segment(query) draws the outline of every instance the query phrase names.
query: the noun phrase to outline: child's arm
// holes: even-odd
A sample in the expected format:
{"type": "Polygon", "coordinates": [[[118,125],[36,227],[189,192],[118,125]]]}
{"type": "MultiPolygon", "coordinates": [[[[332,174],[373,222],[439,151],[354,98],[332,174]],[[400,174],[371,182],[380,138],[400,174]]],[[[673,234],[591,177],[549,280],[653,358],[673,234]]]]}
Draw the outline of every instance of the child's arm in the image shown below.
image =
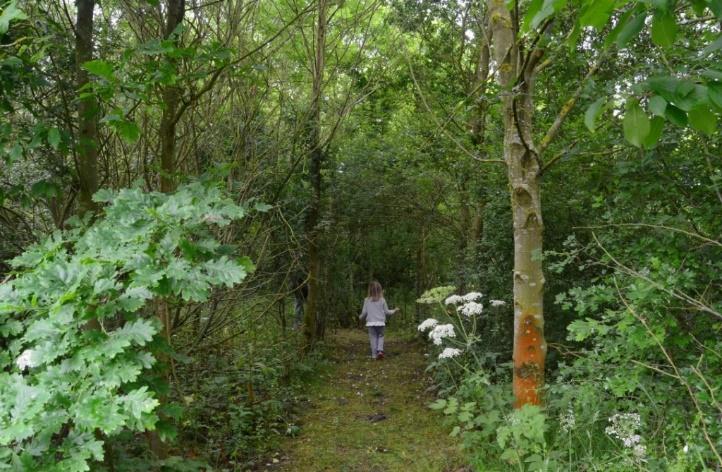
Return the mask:
{"type": "Polygon", "coordinates": [[[390,310],[388,307],[386,300],[384,298],[384,302],[383,307],[384,311],[387,316],[390,315],[394,314],[398,311],[398,307],[397,309],[390,310]]]}
{"type": "Polygon", "coordinates": [[[365,320],[368,314],[367,307],[367,302],[365,299],[363,306],[361,315],[359,316],[359,320],[363,321],[364,320],[365,320]]]}

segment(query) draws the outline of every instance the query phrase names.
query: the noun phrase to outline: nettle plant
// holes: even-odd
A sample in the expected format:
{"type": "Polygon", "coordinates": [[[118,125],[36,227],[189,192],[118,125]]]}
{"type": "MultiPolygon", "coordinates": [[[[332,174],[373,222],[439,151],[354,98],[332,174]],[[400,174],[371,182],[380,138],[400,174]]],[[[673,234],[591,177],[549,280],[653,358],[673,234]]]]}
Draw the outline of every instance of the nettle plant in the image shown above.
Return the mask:
{"type": "Polygon", "coordinates": [[[182,186],[175,194],[147,193],[135,188],[114,192],[102,190],[95,195],[96,202],[107,205],[97,220],[88,226],[76,220],[69,231],[57,232],[10,262],[14,272],[0,286],[0,469],[88,471],[91,462],[104,460],[104,439],[125,430],[134,431],[154,430],[159,402],[145,376],[156,362],[153,352],[159,349],[161,325],[152,310],[156,302],[166,299],[201,303],[208,298],[213,287],[223,285],[230,287],[242,280],[253,267],[247,257],[236,261],[213,236],[213,227],[226,226],[245,215],[246,210],[229,199],[213,184],[197,182],[182,186]]]}

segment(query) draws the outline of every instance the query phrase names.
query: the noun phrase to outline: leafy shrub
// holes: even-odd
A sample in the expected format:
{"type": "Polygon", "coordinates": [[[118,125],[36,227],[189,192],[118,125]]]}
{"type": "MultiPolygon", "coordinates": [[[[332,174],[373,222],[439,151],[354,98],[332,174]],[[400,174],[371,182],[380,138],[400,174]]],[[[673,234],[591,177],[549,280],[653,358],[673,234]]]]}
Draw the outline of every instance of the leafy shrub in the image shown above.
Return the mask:
{"type": "Polygon", "coordinates": [[[244,215],[244,209],[225,197],[214,185],[197,182],[181,187],[175,194],[145,193],[137,189],[97,192],[95,201],[108,204],[97,221],[89,225],[76,220],[69,231],[57,232],[12,261],[13,276],[0,285],[0,425],[0,467],[22,470],[88,471],[90,462],[103,460],[105,438],[127,430],[136,431],[153,430],[158,420],[156,412],[159,400],[144,375],[157,361],[153,351],[161,348],[160,325],[153,313],[153,301],[173,297],[186,301],[204,301],[214,285],[231,286],[243,279],[251,267],[249,260],[231,260],[213,236],[210,226],[225,226],[244,215]]]}

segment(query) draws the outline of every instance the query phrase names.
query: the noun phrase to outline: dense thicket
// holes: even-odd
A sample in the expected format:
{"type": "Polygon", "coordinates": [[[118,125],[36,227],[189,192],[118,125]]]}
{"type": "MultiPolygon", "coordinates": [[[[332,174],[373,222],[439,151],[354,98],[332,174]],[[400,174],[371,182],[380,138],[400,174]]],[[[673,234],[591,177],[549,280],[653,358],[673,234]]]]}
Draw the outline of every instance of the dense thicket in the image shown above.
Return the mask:
{"type": "Polygon", "coordinates": [[[325,363],[316,348],[329,328],[354,327],[368,280],[378,279],[402,312],[392,325],[430,330],[438,400],[477,470],[710,470],[721,467],[722,309],[722,168],[718,119],[722,111],[721,4],[718,0],[590,1],[390,1],[93,0],[63,1],[0,0],[0,464],[18,470],[114,470],[158,468],[251,467],[274,447],[274,438],[298,434],[297,411],[304,381],[325,363]]]}

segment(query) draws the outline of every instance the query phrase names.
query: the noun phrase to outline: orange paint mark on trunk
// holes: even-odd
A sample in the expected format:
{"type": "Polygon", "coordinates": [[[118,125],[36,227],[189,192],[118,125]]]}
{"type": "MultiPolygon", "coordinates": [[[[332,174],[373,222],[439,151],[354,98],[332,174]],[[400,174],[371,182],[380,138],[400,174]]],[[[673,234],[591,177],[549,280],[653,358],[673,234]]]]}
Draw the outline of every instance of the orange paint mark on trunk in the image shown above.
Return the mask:
{"type": "Polygon", "coordinates": [[[540,405],[541,401],[540,390],[543,385],[545,352],[543,346],[543,334],[537,324],[533,315],[526,314],[522,316],[515,335],[514,356],[514,372],[513,385],[515,400],[514,407],[519,408],[526,404],[540,405]]]}

